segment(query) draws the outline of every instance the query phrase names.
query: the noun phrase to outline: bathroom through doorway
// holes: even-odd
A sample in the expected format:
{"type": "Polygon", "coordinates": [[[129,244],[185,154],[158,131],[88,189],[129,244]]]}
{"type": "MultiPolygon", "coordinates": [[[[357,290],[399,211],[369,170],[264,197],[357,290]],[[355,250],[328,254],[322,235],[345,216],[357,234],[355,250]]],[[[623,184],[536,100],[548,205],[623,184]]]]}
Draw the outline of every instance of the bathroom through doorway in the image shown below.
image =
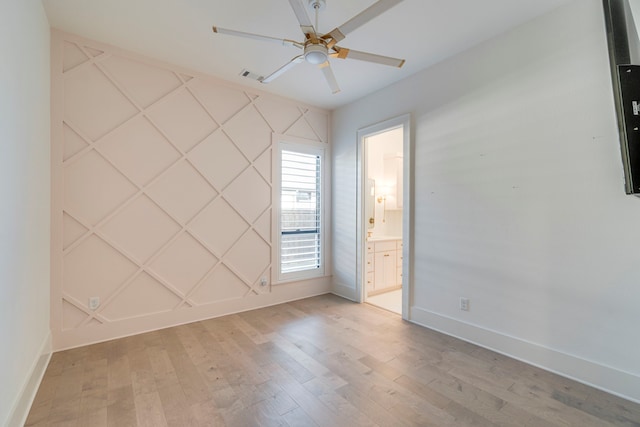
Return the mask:
{"type": "Polygon", "coordinates": [[[405,152],[408,146],[408,119],[399,118],[359,132],[361,141],[361,166],[362,170],[361,207],[362,216],[361,225],[362,247],[361,252],[362,258],[361,281],[362,301],[403,316],[406,297],[403,293],[406,288],[405,271],[408,265],[405,261],[404,222],[409,217],[405,211],[405,171],[405,152]]]}

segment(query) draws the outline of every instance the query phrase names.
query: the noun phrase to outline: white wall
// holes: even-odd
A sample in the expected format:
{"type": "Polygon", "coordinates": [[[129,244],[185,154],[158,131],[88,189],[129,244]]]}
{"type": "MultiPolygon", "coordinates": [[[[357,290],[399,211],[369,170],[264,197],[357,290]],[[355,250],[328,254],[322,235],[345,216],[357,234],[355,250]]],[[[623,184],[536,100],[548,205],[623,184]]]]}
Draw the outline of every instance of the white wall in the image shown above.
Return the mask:
{"type": "Polygon", "coordinates": [[[640,341],[637,334],[640,281],[638,245],[640,241],[640,199],[625,194],[600,0],[577,0],[527,24],[333,113],[334,183],[354,182],[350,191],[334,191],[334,290],[348,297],[355,296],[356,234],[356,130],[401,114],[412,113],[415,168],[415,257],[410,318],[415,322],[458,336],[640,402],[640,341]],[[471,298],[471,312],[458,311],[459,297],[471,298]]]}
{"type": "Polygon", "coordinates": [[[50,205],[49,48],[49,26],[40,1],[21,1],[13,0],[0,2],[0,27],[3,35],[0,39],[0,53],[2,57],[0,68],[0,204],[0,425],[18,425],[29,406],[33,385],[28,382],[39,375],[37,371],[44,366],[40,357],[48,352],[49,328],[50,205]]]}

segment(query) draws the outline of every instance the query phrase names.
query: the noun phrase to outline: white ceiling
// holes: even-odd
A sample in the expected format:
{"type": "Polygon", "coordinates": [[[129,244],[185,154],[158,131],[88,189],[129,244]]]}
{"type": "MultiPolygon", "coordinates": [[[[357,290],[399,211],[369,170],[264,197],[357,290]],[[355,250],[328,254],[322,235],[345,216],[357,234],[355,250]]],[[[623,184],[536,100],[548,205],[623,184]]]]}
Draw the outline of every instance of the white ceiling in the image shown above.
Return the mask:
{"type": "MultiPolygon", "coordinates": [[[[333,109],[391,84],[567,2],[563,0],[406,0],[348,35],[339,45],[343,47],[407,59],[402,69],[353,60],[331,59],[332,67],[342,91],[332,96],[320,70],[304,62],[269,84],[264,84],[239,76],[240,71],[245,68],[265,77],[300,53],[297,48],[212,33],[212,25],[248,32],[302,41],[304,37],[288,0],[42,0],[52,27],[237,83],[325,108],[333,109]]],[[[319,33],[329,32],[372,4],[376,0],[327,0],[327,5],[320,15],[319,33]]]]}

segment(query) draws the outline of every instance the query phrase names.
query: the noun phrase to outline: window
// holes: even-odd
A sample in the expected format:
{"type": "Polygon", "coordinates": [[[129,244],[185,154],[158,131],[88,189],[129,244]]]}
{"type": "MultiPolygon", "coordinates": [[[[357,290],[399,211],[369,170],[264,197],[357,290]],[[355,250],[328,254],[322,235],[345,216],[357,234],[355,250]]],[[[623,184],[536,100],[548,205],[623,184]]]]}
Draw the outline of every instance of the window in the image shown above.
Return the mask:
{"type": "Polygon", "coordinates": [[[279,154],[279,191],[278,234],[278,260],[279,270],[278,281],[293,280],[324,275],[323,258],[324,246],[322,181],[323,177],[323,150],[310,146],[299,144],[281,143],[279,154]]]}

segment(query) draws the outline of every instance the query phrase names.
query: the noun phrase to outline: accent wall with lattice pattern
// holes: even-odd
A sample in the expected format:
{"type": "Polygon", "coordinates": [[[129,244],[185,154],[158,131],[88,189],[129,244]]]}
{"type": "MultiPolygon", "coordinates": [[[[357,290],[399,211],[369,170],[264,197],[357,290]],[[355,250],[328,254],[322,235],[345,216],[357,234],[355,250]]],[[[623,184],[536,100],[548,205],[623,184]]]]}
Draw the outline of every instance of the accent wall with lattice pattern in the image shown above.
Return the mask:
{"type": "Polygon", "coordinates": [[[329,288],[329,278],[298,284],[260,286],[261,278],[271,278],[272,258],[272,134],[281,134],[328,144],[329,120],[328,112],[138,56],[123,50],[56,31],[52,34],[52,190],[53,222],[52,251],[52,328],[55,349],[71,347],[326,292],[329,288]],[[89,299],[99,297],[99,307],[91,309],[89,299]]]}

